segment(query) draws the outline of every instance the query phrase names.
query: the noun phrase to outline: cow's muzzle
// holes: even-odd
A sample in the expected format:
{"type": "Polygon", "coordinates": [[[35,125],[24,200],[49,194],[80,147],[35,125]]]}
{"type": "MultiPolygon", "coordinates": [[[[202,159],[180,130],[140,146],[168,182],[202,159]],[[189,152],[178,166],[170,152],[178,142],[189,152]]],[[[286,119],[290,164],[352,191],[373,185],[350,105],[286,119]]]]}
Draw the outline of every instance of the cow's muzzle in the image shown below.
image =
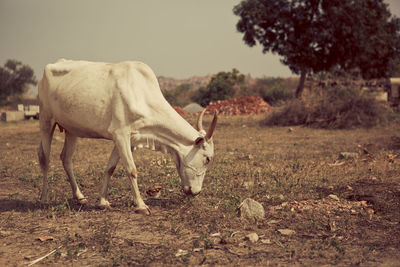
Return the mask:
{"type": "Polygon", "coordinates": [[[201,190],[197,191],[194,191],[191,186],[184,186],[183,189],[184,193],[188,196],[195,196],[199,194],[200,194],[201,190]]]}

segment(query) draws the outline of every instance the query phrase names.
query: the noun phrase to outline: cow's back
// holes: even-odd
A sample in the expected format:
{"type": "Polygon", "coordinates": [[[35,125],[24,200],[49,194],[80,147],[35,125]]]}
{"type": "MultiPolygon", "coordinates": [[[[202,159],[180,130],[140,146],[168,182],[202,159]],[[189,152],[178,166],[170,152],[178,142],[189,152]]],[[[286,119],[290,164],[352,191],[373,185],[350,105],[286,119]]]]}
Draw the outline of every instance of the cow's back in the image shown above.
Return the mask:
{"type": "Polygon", "coordinates": [[[135,119],[145,115],[149,108],[148,101],[159,102],[162,106],[166,103],[158,86],[157,80],[154,74],[148,66],[139,62],[124,62],[116,64],[82,61],[61,60],[56,63],[47,65],[39,85],[39,97],[41,104],[41,114],[50,117],[64,128],[81,137],[97,137],[110,138],[109,131],[112,121],[119,120],[120,124],[133,122],[123,121],[127,118],[135,119]],[[161,97],[160,101],[153,100],[161,97]]]}

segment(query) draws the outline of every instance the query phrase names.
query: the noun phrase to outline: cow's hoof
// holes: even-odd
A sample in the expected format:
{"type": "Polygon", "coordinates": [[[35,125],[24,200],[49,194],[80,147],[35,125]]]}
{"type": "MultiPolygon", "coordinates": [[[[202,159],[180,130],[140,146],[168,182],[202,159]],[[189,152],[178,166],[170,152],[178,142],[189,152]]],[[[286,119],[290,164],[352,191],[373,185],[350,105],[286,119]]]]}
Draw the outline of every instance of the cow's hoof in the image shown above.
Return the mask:
{"type": "Polygon", "coordinates": [[[135,209],[135,213],[145,215],[151,215],[151,212],[149,208],[147,207],[145,208],[137,208],[135,209]]]}
{"type": "Polygon", "coordinates": [[[99,207],[99,208],[104,209],[112,209],[111,205],[108,201],[104,200],[100,202],[99,207]]]}
{"type": "Polygon", "coordinates": [[[81,198],[79,199],[78,200],[79,204],[84,205],[88,204],[88,202],[87,198],[81,198]]]}

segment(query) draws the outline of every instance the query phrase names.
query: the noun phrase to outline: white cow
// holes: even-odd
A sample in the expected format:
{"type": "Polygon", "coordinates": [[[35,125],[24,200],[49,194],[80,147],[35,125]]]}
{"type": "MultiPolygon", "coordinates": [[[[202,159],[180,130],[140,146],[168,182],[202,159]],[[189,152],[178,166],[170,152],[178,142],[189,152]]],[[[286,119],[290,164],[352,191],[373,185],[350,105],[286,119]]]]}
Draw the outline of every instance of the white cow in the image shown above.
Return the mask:
{"type": "Polygon", "coordinates": [[[87,201],[77,185],[72,168],[72,157],[78,137],[85,138],[102,138],[112,140],[115,145],[108,162],[100,191],[100,207],[110,207],[107,197],[107,190],[110,178],[120,158],[130,178],[137,213],[150,214],[150,210],[144,202],[139,191],[137,181],[137,172],[132,155],[132,147],[147,145],[156,150],[170,153],[175,161],[184,192],[189,195],[195,195],[200,192],[207,167],[214,154],[214,148],[212,137],[217,121],[216,113],[207,133],[202,129],[202,119],[204,111],[199,117],[196,130],[171,107],[162,95],[156,76],[146,64],[139,62],[124,62],[116,64],[66,60],[62,59],[53,64],[48,64],[45,68],[43,77],[39,83],[40,115],[40,123],[41,141],[38,153],[40,165],[43,172],[43,185],[41,197],[41,202],[46,202],[48,189],[47,175],[49,167],[49,157],[53,131],[58,124],[60,131],[65,131],[65,140],[63,149],[60,157],[72,188],[73,196],[84,205],[87,201]]]}

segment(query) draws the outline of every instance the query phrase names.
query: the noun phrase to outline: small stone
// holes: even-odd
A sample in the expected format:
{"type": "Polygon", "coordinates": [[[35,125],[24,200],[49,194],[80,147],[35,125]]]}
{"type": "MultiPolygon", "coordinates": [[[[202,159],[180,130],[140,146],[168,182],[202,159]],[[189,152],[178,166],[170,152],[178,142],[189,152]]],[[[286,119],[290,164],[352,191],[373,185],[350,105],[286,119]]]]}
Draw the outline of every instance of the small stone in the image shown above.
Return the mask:
{"type": "Polygon", "coordinates": [[[243,184],[243,186],[247,189],[249,189],[253,187],[254,186],[254,182],[252,181],[245,181],[243,184]]]}
{"type": "Polygon", "coordinates": [[[254,156],[250,154],[249,154],[245,156],[245,159],[248,160],[253,160],[254,158],[254,156]]]}
{"type": "Polygon", "coordinates": [[[347,185],[347,190],[352,191],[353,189],[351,186],[347,185]]]}
{"type": "Polygon", "coordinates": [[[247,235],[246,234],[245,240],[248,240],[252,243],[256,243],[259,239],[259,237],[257,233],[251,233],[247,235]]]}
{"type": "Polygon", "coordinates": [[[339,152],[339,157],[337,158],[342,159],[354,159],[359,157],[359,154],[354,152],[341,152],[340,154],[339,152]]]}
{"type": "Polygon", "coordinates": [[[183,256],[188,254],[188,251],[186,250],[178,249],[177,253],[174,255],[177,257],[183,256]]]}
{"type": "Polygon", "coordinates": [[[371,208],[367,209],[368,214],[372,214],[371,215],[375,213],[376,212],[372,209],[371,208]]]}
{"type": "Polygon", "coordinates": [[[331,232],[335,232],[337,229],[337,227],[335,221],[333,221],[333,220],[329,222],[329,228],[331,232]]]}
{"type": "Polygon", "coordinates": [[[295,234],[295,231],[290,229],[278,229],[278,232],[283,235],[289,236],[295,234]]]}
{"type": "Polygon", "coordinates": [[[272,241],[269,239],[261,239],[260,242],[264,244],[272,244],[272,241]]]}
{"type": "Polygon", "coordinates": [[[214,233],[209,236],[213,237],[221,237],[221,233],[217,232],[219,233],[214,233]]]}
{"type": "Polygon", "coordinates": [[[241,203],[239,207],[240,209],[240,214],[242,218],[244,218],[252,220],[260,220],[264,219],[265,215],[264,206],[263,208],[262,204],[252,199],[248,198],[241,203]]]}
{"type": "Polygon", "coordinates": [[[328,197],[334,200],[339,201],[340,200],[339,197],[333,194],[330,194],[328,197]]]}

